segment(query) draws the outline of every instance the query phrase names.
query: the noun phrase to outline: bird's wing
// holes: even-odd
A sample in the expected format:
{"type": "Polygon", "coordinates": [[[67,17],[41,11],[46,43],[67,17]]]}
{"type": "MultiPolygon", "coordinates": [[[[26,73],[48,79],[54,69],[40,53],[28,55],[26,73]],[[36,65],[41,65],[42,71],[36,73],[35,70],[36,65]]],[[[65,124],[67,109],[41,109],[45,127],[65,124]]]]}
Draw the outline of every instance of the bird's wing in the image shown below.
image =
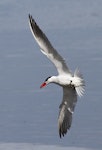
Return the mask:
{"type": "Polygon", "coordinates": [[[60,138],[66,134],[68,129],[71,127],[72,119],[72,117],[74,110],[77,100],[77,96],[76,91],[73,85],[73,87],[70,87],[66,86],[68,87],[63,87],[63,100],[59,108],[60,108],[59,117],[58,119],[59,133],[60,138]]]}
{"type": "Polygon", "coordinates": [[[31,15],[29,15],[29,23],[31,31],[36,41],[40,47],[43,54],[45,54],[51,61],[55,66],[56,67],[59,74],[66,73],[70,73],[70,72],[64,60],[53,47],[48,39],[41,29],[39,27],[31,15]]]}

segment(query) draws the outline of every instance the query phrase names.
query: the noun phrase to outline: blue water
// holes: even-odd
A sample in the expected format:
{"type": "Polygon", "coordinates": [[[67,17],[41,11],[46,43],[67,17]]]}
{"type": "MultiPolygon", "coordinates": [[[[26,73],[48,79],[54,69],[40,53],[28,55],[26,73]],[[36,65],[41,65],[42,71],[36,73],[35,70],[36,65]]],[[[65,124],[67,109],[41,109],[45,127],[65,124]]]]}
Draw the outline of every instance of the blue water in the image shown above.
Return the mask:
{"type": "Polygon", "coordinates": [[[101,93],[102,85],[102,34],[102,0],[90,0],[82,1],[78,0],[68,1],[61,1],[33,0],[27,1],[23,0],[19,2],[15,0],[4,0],[0,2],[0,144],[0,149],[30,149],[35,148],[42,149],[56,149],[56,145],[61,149],[89,149],[102,149],[102,91],[101,93]],[[68,65],[73,72],[77,66],[81,71],[86,81],[86,85],[84,97],[79,98],[73,117],[72,127],[66,136],[62,139],[59,139],[57,123],[59,108],[62,98],[62,89],[52,84],[41,90],[40,85],[48,76],[57,74],[56,70],[46,57],[42,55],[37,44],[34,40],[29,28],[28,21],[28,14],[31,13],[59,53],[65,58],[68,65]]]}

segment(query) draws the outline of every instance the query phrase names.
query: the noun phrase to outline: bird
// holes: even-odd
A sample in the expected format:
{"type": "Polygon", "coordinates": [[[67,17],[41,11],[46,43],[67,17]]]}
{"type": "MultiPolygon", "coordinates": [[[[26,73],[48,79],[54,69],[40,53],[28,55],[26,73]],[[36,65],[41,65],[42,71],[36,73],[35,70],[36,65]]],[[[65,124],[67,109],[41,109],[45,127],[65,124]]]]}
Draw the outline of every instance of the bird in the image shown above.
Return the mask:
{"type": "Polygon", "coordinates": [[[66,64],[65,60],[62,57],[52,45],[45,34],[38,25],[32,16],[32,15],[29,14],[29,23],[30,29],[33,35],[35,40],[38,44],[42,53],[53,63],[57,70],[58,74],[57,76],[51,76],[47,77],[45,81],[41,84],[40,88],[42,88],[49,84],[50,83],[54,83],[62,87],[63,91],[63,96],[62,101],[59,107],[58,124],[59,136],[60,138],[64,137],[64,136],[70,128],[72,123],[72,117],[77,101],[77,96],[81,97],[82,96],[83,96],[85,90],[84,85],[85,87],[85,82],[83,76],[80,72],[78,68],[76,69],[74,73],[72,73],[72,72],[66,64]]]}

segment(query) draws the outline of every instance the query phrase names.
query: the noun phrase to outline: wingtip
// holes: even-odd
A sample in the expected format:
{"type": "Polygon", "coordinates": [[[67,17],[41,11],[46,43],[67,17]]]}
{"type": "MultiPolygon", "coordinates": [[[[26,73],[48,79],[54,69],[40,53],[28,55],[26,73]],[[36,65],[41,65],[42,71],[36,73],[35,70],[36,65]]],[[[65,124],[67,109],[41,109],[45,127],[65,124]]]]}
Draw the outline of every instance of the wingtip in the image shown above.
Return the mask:
{"type": "Polygon", "coordinates": [[[64,137],[64,133],[62,131],[60,127],[59,130],[59,136],[61,140],[62,136],[64,137]]]}
{"type": "Polygon", "coordinates": [[[61,132],[59,130],[59,136],[61,140],[62,137],[61,132]]]}
{"type": "Polygon", "coordinates": [[[30,13],[28,15],[30,25],[32,26],[33,25],[31,24],[36,25],[36,22],[30,13]]]}
{"type": "Polygon", "coordinates": [[[59,130],[59,136],[61,140],[62,136],[64,137],[64,136],[67,132],[68,131],[64,132],[61,132],[63,131],[59,130]]]}
{"type": "Polygon", "coordinates": [[[28,14],[28,16],[30,23],[34,21],[34,20],[31,14],[28,14]]]}
{"type": "Polygon", "coordinates": [[[31,16],[29,12],[28,16],[29,20],[32,18],[32,14],[31,16]]]}
{"type": "Polygon", "coordinates": [[[61,133],[63,132],[59,131],[59,135],[60,139],[62,139],[62,135],[64,138],[64,134],[61,133]]]}
{"type": "Polygon", "coordinates": [[[59,135],[60,139],[66,135],[68,130],[70,129],[70,125],[69,127],[66,128],[68,129],[66,129],[61,126],[59,128],[59,135]]]}

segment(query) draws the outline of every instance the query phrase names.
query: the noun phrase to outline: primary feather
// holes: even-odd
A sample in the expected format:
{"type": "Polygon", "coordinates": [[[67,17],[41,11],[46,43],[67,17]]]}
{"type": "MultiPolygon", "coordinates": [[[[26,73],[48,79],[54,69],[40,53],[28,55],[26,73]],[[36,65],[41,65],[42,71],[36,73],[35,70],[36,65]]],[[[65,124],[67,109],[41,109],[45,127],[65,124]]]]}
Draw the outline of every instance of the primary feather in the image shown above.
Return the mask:
{"type": "Polygon", "coordinates": [[[72,121],[72,117],[75,107],[77,100],[77,96],[76,91],[74,87],[75,86],[71,87],[65,86],[67,87],[63,87],[63,99],[61,104],[59,108],[60,108],[59,116],[58,120],[59,132],[60,138],[66,134],[68,129],[70,129],[72,121]]]}
{"type": "Polygon", "coordinates": [[[63,72],[70,73],[70,71],[66,64],[64,60],[53,47],[50,42],[46,36],[36,23],[34,19],[33,19],[31,15],[29,15],[29,23],[31,31],[34,37],[41,49],[42,53],[46,55],[51,61],[55,66],[57,69],[59,74],[62,74],[63,72]]]}

